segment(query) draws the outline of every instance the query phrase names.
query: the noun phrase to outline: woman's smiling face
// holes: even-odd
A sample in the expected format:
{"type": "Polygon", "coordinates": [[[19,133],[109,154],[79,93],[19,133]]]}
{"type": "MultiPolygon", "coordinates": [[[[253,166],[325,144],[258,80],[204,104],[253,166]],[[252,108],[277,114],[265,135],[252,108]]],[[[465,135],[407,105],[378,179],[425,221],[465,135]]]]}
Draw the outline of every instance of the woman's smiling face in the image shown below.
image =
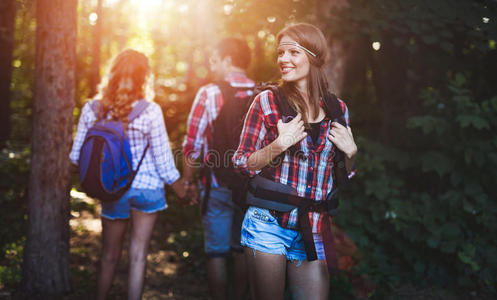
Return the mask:
{"type": "Polygon", "coordinates": [[[282,75],[282,80],[287,82],[304,83],[301,81],[307,81],[307,76],[310,70],[310,64],[309,60],[305,51],[297,46],[297,42],[285,35],[281,39],[278,48],[278,57],[277,61],[280,71],[282,75]]]}

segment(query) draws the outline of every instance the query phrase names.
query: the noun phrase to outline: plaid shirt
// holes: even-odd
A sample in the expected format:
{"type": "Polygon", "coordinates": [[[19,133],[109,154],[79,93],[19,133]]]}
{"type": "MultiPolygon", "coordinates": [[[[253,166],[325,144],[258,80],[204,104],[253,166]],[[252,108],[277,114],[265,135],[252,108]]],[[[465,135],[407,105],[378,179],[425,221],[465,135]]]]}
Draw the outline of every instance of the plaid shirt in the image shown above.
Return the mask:
{"type": "MultiPolygon", "coordinates": [[[[179,179],[180,175],[175,165],[167,133],[161,108],[158,104],[151,102],[147,108],[136,118],[132,122],[128,124],[127,131],[129,139],[132,156],[133,169],[135,170],[146,146],[148,141],[150,146],[147,151],[139,170],[131,186],[132,188],[145,189],[153,189],[164,188],[164,183],[171,184],[179,179]]],[[[83,108],[79,121],[77,131],[70,156],[71,161],[76,165],[78,162],[81,148],[88,130],[95,122],[97,118],[95,114],[87,102],[83,108]]]]}
{"type": "MultiPolygon", "coordinates": [[[[183,151],[186,156],[193,159],[199,159],[202,149],[204,154],[203,158],[205,161],[209,145],[212,144],[213,122],[217,117],[224,102],[223,96],[218,86],[214,84],[209,84],[200,88],[197,93],[192,106],[188,120],[187,133],[183,146],[183,151]]],[[[255,87],[255,83],[242,72],[235,72],[227,75],[224,80],[229,82],[232,87],[250,88],[255,87]]],[[[212,187],[218,187],[219,184],[214,175],[212,175],[212,187]]]]}
{"type": "MultiPolygon", "coordinates": [[[[288,185],[297,190],[299,196],[320,201],[324,200],[327,194],[333,189],[333,154],[335,147],[328,138],[332,120],[327,117],[321,123],[320,133],[316,145],[313,145],[310,134],[297,144],[303,155],[291,156],[286,150],[282,162],[274,166],[267,166],[263,168],[265,176],[277,182],[288,185]]],[[[252,171],[247,168],[247,160],[252,153],[268,145],[276,139],[278,135],[277,123],[280,118],[272,91],[266,90],[256,96],[246,117],[239,146],[233,158],[234,165],[242,171],[250,176],[260,173],[262,170],[252,171]]],[[[287,213],[271,211],[282,227],[294,229],[298,227],[298,212],[296,208],[287,213]]],[[[313,233],[320,233],[323,214],[316,212],[309,212],[310,223],[313,233]]],[[[349,124],[349,117],[348,110],[344,102],[339,100],[347,124],[349,124]]],[[[355,171],[348,176],[353,176],[355,171]]]]}

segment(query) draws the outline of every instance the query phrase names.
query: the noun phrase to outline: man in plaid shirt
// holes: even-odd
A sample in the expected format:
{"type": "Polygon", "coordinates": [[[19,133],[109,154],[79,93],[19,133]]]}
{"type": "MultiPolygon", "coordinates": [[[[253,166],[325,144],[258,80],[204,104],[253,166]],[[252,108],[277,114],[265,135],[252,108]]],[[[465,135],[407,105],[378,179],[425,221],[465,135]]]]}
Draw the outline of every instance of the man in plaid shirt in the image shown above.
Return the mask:
{"type": "MultiPolygon", "coordinates": [[[[213,299],[227,299],[228,278],[227,273],[227,257],[230,253],[230,247],[234,252],[234,292],[233,299],[242,299],[247,289],[247,283],[243,250],[240,244],[240,233],[243,214],[233,203],[231,190],[212,174],[210,180],[203,179],[204,184],[211,181],[211,189],[203,218],[205,250],[207,257],[207,276],[210,293],[213,299]]],[[[183,146],[184,153],[183,176],[192,197],[192,203],[196,202],[197,194],[193,179],[195,162],[200,156],[203,150],[205,162],[205,155],[212,144],[213,124],[218,115],[225,100],[219,87],[215,84],[209,84],[200,88],[194,100],[188,120],[187,133],[183,146]]],[[[211,70],[217,78],[228,82],[233,88],[252,88],[256,85],[244,73],[250,62],[250,50],[245,41],[234,38],[226,38],[219,42],[210,60],[211,70]]]]}

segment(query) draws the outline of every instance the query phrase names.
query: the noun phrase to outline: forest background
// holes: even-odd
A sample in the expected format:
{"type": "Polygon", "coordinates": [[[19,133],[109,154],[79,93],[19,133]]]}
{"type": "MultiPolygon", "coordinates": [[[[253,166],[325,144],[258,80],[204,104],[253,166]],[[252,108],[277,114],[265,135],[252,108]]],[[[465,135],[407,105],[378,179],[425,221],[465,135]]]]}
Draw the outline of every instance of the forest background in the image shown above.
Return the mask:
{"type": "MultiPolygon", "coordinates": [[[[78,192],[77,176],[71,173],[67,159],[73,132],[83,104],[93,96],[111,58],[124,48],[134,48],[149,55],[155,79],[155,101],[161,105],[173,149],[180,149],[185,132],[186,120],[196,90],[213,78],[208,66],[210,50],[220,38],[232,35],[246,39],[254,53],[248,75],[258,81],[274,81],[280,77],[275,63],[275,34],[287,24],[304,21],[316,24],[324,31],[329,42],[331,59],[325,68],[330,80],[330,89],[348,103],[352,126],[359,149],[357,157],[358,174],[341,198],[341,214],[336,219],[342,273],[332,279],[331,299],[458,299],[495,299],[497,295],[497,170],[497,43],[497,2],[490,0],[250,0],[1,0],[0,6],[0,297],[10,298],[23,293],[31,295],[69,295],[83,297],[94,288],[95,260],[99,251],[79,242],[85,239],[98,240],[99,234],[90,235],[86,227],[73,226],[78,218],[90,212],[98,220],[98,205],[78,192]]],[[[205,287],[200,219],[197,207],[182,207],[170,192],[168,210],[161,215],[155,240],[157,249],[171,253],[168,262],[180,261],[184,267],[179,270],[193,275],[205,287]]]]}

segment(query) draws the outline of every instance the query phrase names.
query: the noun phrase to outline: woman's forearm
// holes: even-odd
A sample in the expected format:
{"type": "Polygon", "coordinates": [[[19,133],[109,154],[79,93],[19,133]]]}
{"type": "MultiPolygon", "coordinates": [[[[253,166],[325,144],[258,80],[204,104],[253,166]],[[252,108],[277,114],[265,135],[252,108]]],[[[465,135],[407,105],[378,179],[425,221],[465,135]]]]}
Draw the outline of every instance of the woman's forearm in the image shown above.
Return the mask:
{"type": "Polygon", "coordinates": [[[265,147],[255,152],[250,155],[247,161],[247,166],[249,170],[253,171],[261,169],[267,165],[277,156],[287,149],[281,146],[278,139],[277,139],[265,147]]]}

